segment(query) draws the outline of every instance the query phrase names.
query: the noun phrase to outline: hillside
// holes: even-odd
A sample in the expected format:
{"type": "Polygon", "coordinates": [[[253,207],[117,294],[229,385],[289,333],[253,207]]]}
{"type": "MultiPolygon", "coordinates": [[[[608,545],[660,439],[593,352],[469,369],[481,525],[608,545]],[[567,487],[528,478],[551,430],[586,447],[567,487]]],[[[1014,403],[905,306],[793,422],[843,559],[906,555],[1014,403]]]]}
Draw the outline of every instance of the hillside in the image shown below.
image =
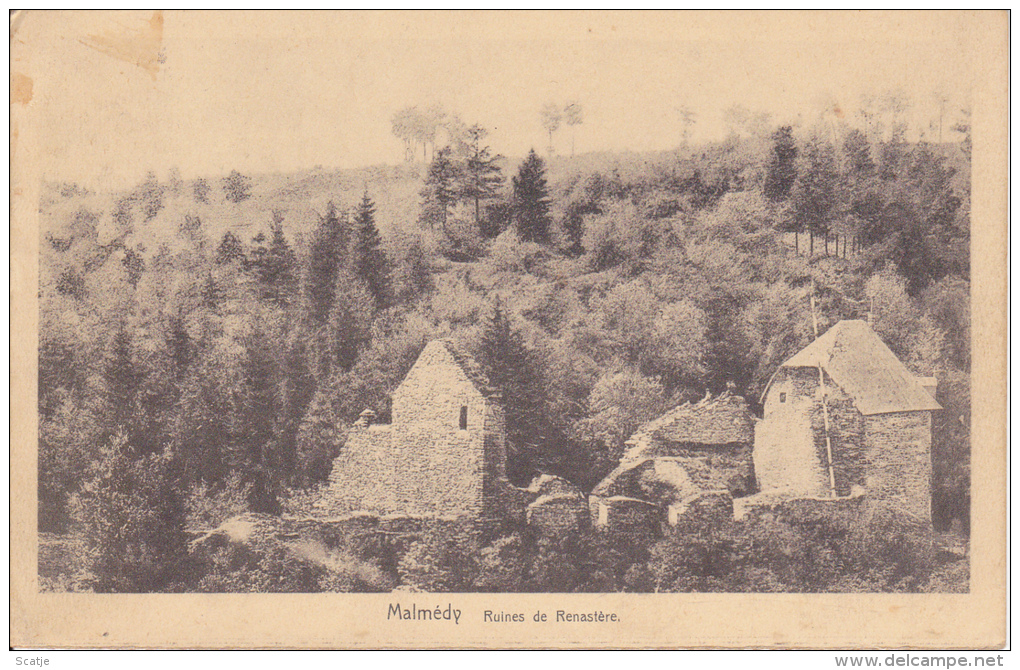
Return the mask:
{"type": "Polygon", "coordinates": [[[218,175],[195,181],[152,175],[129,193],[87,193],[70,184],[48,185],[40,206],[40,529],[51,533],[95,525],[92,509],[130,516],[150,504],[166,513],[151,523],[181,528],[189,514],[222,520],[228,511],[276,515],[288,500],[307,495],[326,477],[353,421],[366,407],[387,419],[390,394],[430,339],[447,336],[474,355],[506,399],[509,434],[508,474],[520,486],[540,472],[559,474],[587,491],[619,462],[625,441],[640,424],[685,401],[730,389],[756,407],[766,381],[784,360],[838,320],[872,316],[874,330],[914,374],[938,377],[941,413],[933,430],[933,518],[940,529],[969,520],[969,158],[961,146],[877,142],[851,130],[837,147],[824,135],[786,130],[672,152],[511,158],[438,150],[430,163],[336,171],[313,169],[286,175],[218,175]],[[85,484],[113,469],[135,488],[133,501],[112,500],[85,484]]]}

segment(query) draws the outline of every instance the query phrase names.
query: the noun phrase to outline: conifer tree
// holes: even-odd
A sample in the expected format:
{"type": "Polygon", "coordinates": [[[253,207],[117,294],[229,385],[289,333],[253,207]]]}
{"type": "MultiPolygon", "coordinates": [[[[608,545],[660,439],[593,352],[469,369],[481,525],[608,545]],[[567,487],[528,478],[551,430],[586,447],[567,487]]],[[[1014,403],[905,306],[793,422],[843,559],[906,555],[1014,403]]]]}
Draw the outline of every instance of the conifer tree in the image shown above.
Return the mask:
{"type": "Polygon", "coordinates": [[[245,252],[240,241],[229,229],[224,235],[217,249],[215,260],[216,265],[225,265],[237,261],[243,264],[246,262],[245,252]]]}
{"type": "Polygon", "coordinates": [[[252,269],[256,278],[261,279],[265,269],[266,259],[268,252],[265,233],[260,231],[252,240],[252,246],[249,254],[248,263],[248,267],[252,269]]]}
{"type": "Polygon", "coordinates": [[[461,197],[474,203],[476,226],[481,227],[481,201],[495,196],[503,182],[503,178],[498,163],[500,156],[492,156],[489,147],[482,145],[482,140],[487,136],[487,131],[477,124],[467,129],[468,143],[468,155],[461,178],[461,197]]]}
{"type": "Polygon", "coordinates": [[[797,156],[797,149],[793,136],[791,126],[784,126],[775,131],[772,137],[773,145],[766,173],[763,189],[764,195],[773,201],[781,201],[788,198],[797,176],[795,161],[797,156]]]}
{"type": "Polygon", "coordinates": [[[532,149],[520,167],[517,175],[513,177],[513,220],[519,237],[524,241],[548,243],[550,234],[550,201],[545,173],[544,161],[532,149]]]}
{"type": "Polygon", "coordinates": [[[246,340],[246,357],[243,363],[243,377],[245,381],[241,419],[245,428],[233,465],[235,470],[244,473],[244,483],[250,484],[249,509],[256,513],[279,514],[280,507],[276,492],[281,474],[278,469],[281,445],[279,424],[282,414],[282,405],[279,393],[279,367],[266,334],[257,329],[246,340]]]}
{"type": "Polygon", "coordinates": [[[375,306],[380,309],[388,304],[390,293],[388,260],[381,246],[381,238],[374,221],[375,205],[366,191],[357,208],[354,220],[354,239],[352,253],[352,270],[365,282],[375,301],[375,306]]]}
{"type": "Polygon", "coordinates": [[[831,145],[820,137],[814,137],[805,147],[802,157],[802,164],[791,192],[791,200],[794,211],[794,220],[797,230],[807,230],[809,234],[809,255],[813,255],[814,238],[820,235],[827,236],[830,230],[834,212],[838,177],[833,149],[831,145]]]}
{"type": "Polygon", "coordinates": [[[106,424],[111,428],[110,436],[118,430],[128,431],[136,409],[136,397],[143,377],[133,359],[131,336],[125,327],[121,326],[114,335],[108,351],[103,369],[103,383],[104,398],[109,414],[106,424]]]}
{"type": "Polygon", "coordinates": [[[450,209],[457,200],[457,184],[459,173],[457,166],[452,159],[448,148],[443,148],[436,152],[429,167],[424,187],[421,193],[423,200],[421,218],[422,222],[430,229],[435,230],[437,223],[444,234],[447,230],[447,223],[450,209]]]}
{"type": "Polygon", "coordinates": [[[338,213],[335,204],[330,201],[325,216],[320,217],[320,223],[314,234],[310,255],[307,281],[306,283],[309,301],[310,316],[321,325],[326,321],[334,301],[337,279],[346,259],[349,241],[349,225],[347,212],[338,213]]]}
{"type": "Polygon", "coordinates": [[[297,285],[297,265],[296,256],[287,241],[283,232],[281,218],[275,217],[272,229],[272,237],[267,248],[265,244],[265,236],[261,233],[254,239],[257,245],[252,252],[252,266],[260,287],[260,292],[264,299],[281,307],[291,304],[297,285]]]}
{"type": "Polygon", "coordinates": [[[507,472],[509,480],[518,484],[525,483],[539,465],[541,451],[547,444],[540,379],[531,353],[525,345],[522,336],[514,329],[500,300],[497,295],[490,316],[484,326],[479,354],[479,361],[490,382],[501,394],[504,407],[508,441],[507,472]]]}

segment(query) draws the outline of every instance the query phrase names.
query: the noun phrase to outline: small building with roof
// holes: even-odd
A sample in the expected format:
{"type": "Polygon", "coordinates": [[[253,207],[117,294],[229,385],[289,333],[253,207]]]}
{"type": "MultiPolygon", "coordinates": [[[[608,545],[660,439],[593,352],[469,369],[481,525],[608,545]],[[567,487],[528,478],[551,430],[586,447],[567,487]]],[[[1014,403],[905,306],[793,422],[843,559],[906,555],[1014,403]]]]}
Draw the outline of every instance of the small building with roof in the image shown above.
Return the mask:
{"type": "Polygon", "coordinates": [[[935,379],[915,377],[896,357],[865,321],[844,319],[780,366],[762,393],[763,418],[756,427],[753,456],[756,475],[762,498],[841,498],[864,492],[871,503],[890,505],[929,525],[931,517],[931,446],[932,412],[941,408],[934,398],[935,379]]]}
{"type": "Polygon", "coordinates": [[[698,403],[687,403],[642,426],[626,443],[628,448],[619,465],[594,488],[589,498],[589,513],[593,527],[614,529],[635,523],[635,517],[644,516],[661,524],[676,525],[682,516],[693,514],[732,515],[732,498],[751,494],[755,489],[755,474],[751,456],[754,436],[754,420],[743,398],[725,392],[715,397],[708,396],[698,403]]]}
{"type": "Polygon", "coordinates": [[[491,387],[474,361],[448,340],[436,340],[429,343],[392,396],[392,416],[390,424],[376,424],[374,413],[366,409],[351,428],[340,455],[334,460],[328,487],[316,507],[320,514],[335,515],[359,512],[410,517],[496,519],[505,515],[508,496],[513,495],[505,474],[506,458],[504,415],[499,394],[491,387]]]}

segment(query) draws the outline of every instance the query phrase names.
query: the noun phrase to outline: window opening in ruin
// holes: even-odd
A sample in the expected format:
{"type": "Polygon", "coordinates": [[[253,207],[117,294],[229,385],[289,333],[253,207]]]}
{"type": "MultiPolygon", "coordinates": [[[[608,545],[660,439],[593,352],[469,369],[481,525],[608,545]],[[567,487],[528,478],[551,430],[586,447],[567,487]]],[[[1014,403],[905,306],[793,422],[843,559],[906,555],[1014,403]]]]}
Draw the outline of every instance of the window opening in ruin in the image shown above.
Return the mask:
{"type": "Polygon", "coordinates": [[[467,430],[468,410],[467,406],[461,406],[460,411],[459,426],[460,430],[467,430]]]}
{"type": "Polygon", "coordinates": [[[781,403],[785,403],[786,401],[786,395],[788,395],[784,392],[780,392],[779,397],[779,402],[781,403]]]}

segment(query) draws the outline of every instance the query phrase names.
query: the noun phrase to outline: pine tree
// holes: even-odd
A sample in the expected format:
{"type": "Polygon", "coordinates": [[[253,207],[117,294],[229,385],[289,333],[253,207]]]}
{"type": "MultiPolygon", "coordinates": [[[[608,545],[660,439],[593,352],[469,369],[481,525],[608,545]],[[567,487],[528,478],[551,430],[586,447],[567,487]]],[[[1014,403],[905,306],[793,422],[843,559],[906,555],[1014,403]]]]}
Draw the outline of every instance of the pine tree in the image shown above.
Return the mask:
{"type": "Polygon", "coordinates": [[[772,137],[773,145],[766,173],[763,189],[764,195],[773,201],[781,201],[788,198],[797,176],[795,161],[797,156],[797,149],[793,136],[791,126],[783,126],[775,131],[772,137]]]}
{"type": "Polygon", "coordinates": [[[346,259],[349,241],[349,224],[347,212],[339,214],[334,204],[330,201],[325,216],[320,217],[319,227],[315,231],[311,248],[306,286],[309,300],[310,316],[321,325],[326,321],[334,301],[337,279],[346,259]]]}
{"type": "Polygon", "coordinates": [[[461,178],[460,194],[462,198],[474,203],[476,225],[481,229],[481,201],[495,196],[503,183],[503,179],[498,162],[502,156],[491,156],[489,146],[482,146],[482,140],[487,136],[487,131],[477,124],[467,129],[468,141],[468,155],[461,178]]]}
{"type": "Polygon", "coordinates": [[[252,245],[248,259],[247,267],[253,271],[256,278],[261,278],[265,270],[266,260],[268,249],[266,245],[266,237],[264,232],[260,232],[252,238],[252,245]]]}
{"type": "Polygon", "coordinates": [[[507,472],[509,480],[518,484],[525,483],[540,465],[542,452],[548,441],[540,376],[520,333],[513,329],[507,314],[497,296],[490,316],[484,326],[479,354],[479,362],[492,385],[501,392],[504,407],[508,441],[507,472]]]}
{"type": "Polygon", "coordinates": [[[434,230],[437,223],[444,234],[447,230],[447,223],[450,209],[457,199],[457,184],[459,176],[459,172],[456,165],[451,158],[449,149],[444,148],[436,152],[429,167],[424,187],[421,193],[423,200],[421,218],[422,222],[430,229],[434,230]]]}
{"type": "Polygon", "coordinates": [[[364,280],[375,301],[375,307],[382,308],[388,304],[390,296],[390,276],[387,257],[381,246],[381,238],[374,221],[375,205],[366,191],[357,209],[354,220],[354,238],[352,254],[352,268],[355,274],[364,280]]]}
{"type": "Polygon", "coordinates": [[[267,248],[265,244],[265,236],[261,233],[255,238],[256,246],[253,250],[251,264],[259,284],[261,294],[264,299],[281,307],[291,304],[297,285],[297,263],[296,256],[285,238],[282,227],[282,220],[278,217],[273,220],[272,237],[267,248]]]}
{"type": "Polygon", "coordinates": [[[549,242],[550,226],[550,201],[545,173],[544,162],[532,149],[520,167],[517,175],[513,177],[513,218],[519,237],[524,241],[543,243],[549,242]]]}
{"type": "Polygon", "coordinates": [[[806,144],[802,157],[802,166],[798,171],[797,179],[791,192],[791,200],[793,207],[793,219],[797,230],[807,230],[809,234],[809,255],[813,255],[814,237],[820,235],[829,235],[836,201],[836,193],[838,178],[832,146],[822,138],[816,137],[806,144]]]}
{"type": "Polygon", "coordinates": [[[373,297],[363,281],[345,269],[338,277],[334,294],[334,301],[328,314],[328,319],[319,333],[319,341],[315,342],[319,350],[317,372],[320,379],[326,378],[331,372],[339,370],[350,370],[364,346],[371,338],[371,324],[374,311],[373,297]]]}
{"type": "Polygon", "coordinates": [[[309,360],[306,336],[298,328],[291,331],[290,340],[286,347],[282,367],[282,382],[280,388],[281,398],[280,443],[276,461],[277,469],[288,478],[297,474],[298,464],[297,442],[299,428],[315,392],[315,380],[308,366],[309,360]]]}
{"type": "Polygon", "coordinates": [[[240,241],[229,229],[224,235],[217,249],[215,260],[216,265],[224,265],[235,262],[239,262],[244,265],[247,259],[242,245],[240,241]]]}
{"type": "Polygon", "coordinates": [[[108,351],[103,369],[103,384],[104,398],[107,409],[107,418],[108,436],[112,436],[119,430],[128,431],[136,410],[136,399],[142,379],[142,374],[136,365],[133,357],[131,336],[125,327],[121,326],[114,335],[108,351]]]}
{"type": "Polygon", "coordinates": [[[852,127],[847,133],[843,141],[843,153],[848,175],[854,181],[871,177],[875,171],[875,164],[872,158],[870,144],[862,131],[852,127]]]}
{"type": "Polygon", "coordinates": [[[257,330],[246,339],[247,356],[243,364],[243,378],[246,384],[241,422],[245,427],[240,452],[235,455],[234,469],[244,473],[244,482],[251,485],[248,508],[255,513],[279,514],[280,506],[276,493],[280,476],[274,466],[278,463],[280,448],[280,435],[277,426],[283,412],[278,391],[280,383],[278,365],[265,334],[257,330]]]}
{"type": "Polygon", "coordinates": [[[173,363],[174,375],[176,380],[180,380],[186,373],[193,360],[195,352],[192,340],[186,328],[183,315],[173,315],[168,318],[166,326],[166,347],[173,363]]]}
{"type": "Polygon", "coordinates": [[[200,292],[203,306],[208,309],[217,312],[224,298],[223,291],[217,283],[211,272],[208,272],[202,282],[200,292]]]}

